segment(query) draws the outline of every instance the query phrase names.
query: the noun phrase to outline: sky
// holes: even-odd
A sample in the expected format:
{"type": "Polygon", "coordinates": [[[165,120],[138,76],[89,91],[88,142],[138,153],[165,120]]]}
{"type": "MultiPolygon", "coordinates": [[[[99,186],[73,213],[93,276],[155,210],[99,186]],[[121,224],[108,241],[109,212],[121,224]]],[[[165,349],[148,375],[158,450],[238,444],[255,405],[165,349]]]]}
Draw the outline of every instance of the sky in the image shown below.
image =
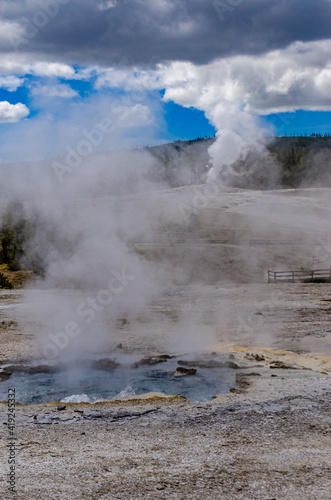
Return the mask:
{"type": "Polygon", "coordinates": [[[331,132],[331,0],[0,0],[0,162],[46,158],[62,154],[107,119],[113,124],[112,132],[105,135],[100,148],[138,147],[183,139],[214,135],[223,125],[218,112],[217,124],[214,118],[214,108],[221,106],[250,113],[265,127],[269,135],[280,135],[322,133],[331,132]]]}

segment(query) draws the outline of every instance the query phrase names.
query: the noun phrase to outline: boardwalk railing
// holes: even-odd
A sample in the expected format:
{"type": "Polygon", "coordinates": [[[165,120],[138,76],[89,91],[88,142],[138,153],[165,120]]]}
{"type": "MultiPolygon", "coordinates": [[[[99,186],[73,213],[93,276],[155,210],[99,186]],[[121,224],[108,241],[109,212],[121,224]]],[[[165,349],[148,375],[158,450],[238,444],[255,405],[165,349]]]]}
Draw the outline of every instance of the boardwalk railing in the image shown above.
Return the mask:
{"type": "Polygon", "coordinates": [[[326,269],[307,270],[293,271],[282,271],[276,272],[272,271],[268,271],[268,283],[290,283],[301,282],[305,283],[314,282],[331,282],[331,268],[326,269]]]}

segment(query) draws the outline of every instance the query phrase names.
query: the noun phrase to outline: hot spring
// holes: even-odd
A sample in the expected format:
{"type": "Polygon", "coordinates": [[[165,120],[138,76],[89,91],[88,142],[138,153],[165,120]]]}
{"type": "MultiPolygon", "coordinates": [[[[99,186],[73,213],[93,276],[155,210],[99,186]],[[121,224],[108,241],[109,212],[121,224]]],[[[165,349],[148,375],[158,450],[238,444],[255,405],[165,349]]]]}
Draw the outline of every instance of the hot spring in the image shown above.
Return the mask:
{"type": "Polygon", "coordinates": [[[235,372],[232,368],[236,368],[235,364],[228,361],[226,357],[207,357],[199,358],[187,355],[155,357],[149,356],[138,360],[133,355],[91,360],[85,360],[65,365],[11,365],[3,366],[0,375],[0,400],[7,400],[8,389],[15,388],[17,401],[21,403],[37,404],[51,402],[87,402],[92,403],[111,400],[153,392],[159,392],[169,395],[183,396],[194,402],[208,401],[220,393],[226,393],[236,385],[235,372]]]}

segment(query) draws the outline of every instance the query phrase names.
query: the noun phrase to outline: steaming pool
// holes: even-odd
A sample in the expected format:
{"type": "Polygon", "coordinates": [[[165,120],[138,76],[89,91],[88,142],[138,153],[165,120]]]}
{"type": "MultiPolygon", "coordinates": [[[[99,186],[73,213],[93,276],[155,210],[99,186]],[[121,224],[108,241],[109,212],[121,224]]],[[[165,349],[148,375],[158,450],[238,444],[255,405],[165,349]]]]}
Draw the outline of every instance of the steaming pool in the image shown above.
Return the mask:
{"type": "Polygon", "coordinates": [[[144,365],[135,366],[132,362],[121,363],[113,370],[98,368],[87,362],[59,367],[49,367],[53,372],[34,373],[33,371],[38,365],[28,366],[29,372],[18,369],[14,369],[10,377],[0,383],[0,400],[7,400],[8,389],[15,388],[17,401],[21,403],[35,404],[59,401],[69,403],[85,402],[94,403],[100,401],[106,401],[153,392],[159,392],[169,395],[183,396],[194,402],[208,401],[218,394],[227,392],[236,385],[234,370],[230,370],[228,366],[209,367],[197,366],[195,375],[175,376],[174,374],[179,367],[178,360],[183,360],[184,356],[167,360],[167,362],[158,363],[152,366],[144,365]]]}

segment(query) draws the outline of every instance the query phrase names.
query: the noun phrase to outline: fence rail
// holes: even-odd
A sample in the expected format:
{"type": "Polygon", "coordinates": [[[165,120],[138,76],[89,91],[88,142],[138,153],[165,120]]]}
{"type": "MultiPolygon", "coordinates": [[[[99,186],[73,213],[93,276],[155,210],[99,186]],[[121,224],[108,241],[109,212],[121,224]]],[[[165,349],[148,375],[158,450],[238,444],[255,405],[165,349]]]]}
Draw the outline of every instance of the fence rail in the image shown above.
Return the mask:
{"type": "Polygon", "coordinates": [[[318,282],[324,283],[331,282],[331,268],[326,269],[307,270],[293,271],[280,271],[276,272],[268,270],[268,283],[290,283],[301,282],[305,283],[318,282]]]}

